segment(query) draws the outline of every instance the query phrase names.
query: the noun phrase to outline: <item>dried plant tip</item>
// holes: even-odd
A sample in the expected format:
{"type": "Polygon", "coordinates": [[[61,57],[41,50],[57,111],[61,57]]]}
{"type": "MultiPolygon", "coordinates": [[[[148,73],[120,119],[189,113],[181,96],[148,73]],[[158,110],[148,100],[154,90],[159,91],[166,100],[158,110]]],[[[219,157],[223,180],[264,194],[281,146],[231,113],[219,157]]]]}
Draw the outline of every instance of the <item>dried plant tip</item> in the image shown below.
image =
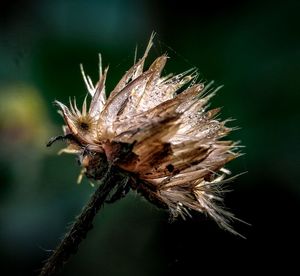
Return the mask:
{"type": "Polygon", "coordinates": [[[85,73],[81,64],[81,72],[91,99],[89,108],[85,97],[81,111],[77,108],[76,100],[70,102],[70,108],[59,102],[56,102],[61,112],[65,122],[64,131],[65,136],[59,136],[49,141],[49,146],[55,141],[67,138],[68,146],[62,151],[77,154],[85,175],[91,179],[98,180],[103,176],[105,170],[112,165],[125,172],[130,176],[130,181],[123,187],[124,191],[130,188],[138,191],[150,201],[158,206],[169,209],[170,213],[173,217],[180,216],[184,218],[190,215],[190,210],[201,212],[210,216],[217,222],[219,226],[237,235],[230,223],[235,216],[222,207],[222,186],[230,172],[223,166],[240,155],[237,144],[224,139],[232,129],[228,127],[217,117],[219,109],[208,110],[208,102],[220,87],[213,88],[213,84],[195,83],[199,73],[194,68],[174,76],[161,76],[168,57],[164,55],[157,58],[148,69],[144,69],[144,64],[153,43],[152,35],[144,54],[124,75],[106,100],[105,84],[108,67],[103,72],[101,56],[99,54],[99,80],[95,85],[85,73]]]}

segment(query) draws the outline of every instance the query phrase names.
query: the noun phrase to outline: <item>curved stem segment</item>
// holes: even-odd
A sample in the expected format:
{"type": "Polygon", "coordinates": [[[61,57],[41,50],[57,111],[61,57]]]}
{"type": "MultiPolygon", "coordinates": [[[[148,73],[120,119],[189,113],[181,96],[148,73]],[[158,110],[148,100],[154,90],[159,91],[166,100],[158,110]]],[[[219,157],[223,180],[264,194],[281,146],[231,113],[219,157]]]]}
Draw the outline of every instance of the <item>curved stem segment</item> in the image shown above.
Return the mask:
{"type": "Polygon", "coordinates": [[[87,204],[83,209],[79,216],[76,217],[75,221],[68,232],[49,258],[46,262],[41,271],[39,276],[47,276],[54,275],[60,271],[64,265],[69,259],[71,255],[76,253],[80,244],[82,240],[86,238],[87,232],[92,229],[93,225],[93,221],[95,216],[105,201],[112,190],[121,183],[124,182],[124,176],[113,167],[110,167],[105,175],[102,180],[102,183],[97,189],[92,196],[87,204]]]}

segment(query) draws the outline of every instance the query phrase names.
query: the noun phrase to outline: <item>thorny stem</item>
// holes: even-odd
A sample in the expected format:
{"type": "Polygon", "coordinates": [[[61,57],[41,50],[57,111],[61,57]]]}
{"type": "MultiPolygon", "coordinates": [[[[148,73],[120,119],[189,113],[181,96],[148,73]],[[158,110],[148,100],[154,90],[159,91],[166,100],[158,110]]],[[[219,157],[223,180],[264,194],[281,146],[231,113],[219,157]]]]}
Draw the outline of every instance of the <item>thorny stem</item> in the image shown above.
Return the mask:
{"type": "Polygon", "coordinates": [[[102,180],[102,184],[99,186],[83,209],[79,216],[76,217],[75,221],[60,243],[56,248],[48,259],[40,272],[39,276],[49,276],[54,275],[60,271],[64,265],[69,259],[71,255],[76,253],[80,244],[82,240],[86,238],[87,232],[92,229],[93,225],[93,221],[95,216],[101,207],[104,203],[110,193],[116,186],[124,181],[124,175],[117,171],[115,167],[110,167],[105,175],[102,180]]]}

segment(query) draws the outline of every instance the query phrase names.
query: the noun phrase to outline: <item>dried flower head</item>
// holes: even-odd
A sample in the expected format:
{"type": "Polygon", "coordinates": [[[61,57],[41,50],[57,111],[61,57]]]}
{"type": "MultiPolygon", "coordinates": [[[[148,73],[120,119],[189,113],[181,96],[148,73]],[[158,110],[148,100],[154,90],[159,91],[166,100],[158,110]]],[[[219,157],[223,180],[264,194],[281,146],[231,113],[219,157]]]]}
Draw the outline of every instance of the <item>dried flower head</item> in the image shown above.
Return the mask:
{"type": "Polygon", "coordinates": [[[207,110],[207,103],[219,88],[213,89],[210,84],[196,83],[197,71],[193,69],[177,75],[160,76],[167,60],[167,55],[160,56],[152,63],[148,69],[144,71],[144,63],[153,43],[153,34],[144,54],[125,74],[106,99],[105,84],[108,68],[103,71],[100,56],[99,73],[99,81],[94,85],[81,67],[84,80],[91,98],[89,108],[85,97],[81,110],[77,108],[76,100],[70,102],[70,108],[60,102],[56,101],[66,124],[64,128],[64,135],[50,140],[49,145],[55,141],[62,138],[67,140],[68,146],[61,151],[77,154],[85,175],[92,179],[97,180],[102,178],[109,165],[113,165],[130,175],[130,181],[119,189],[119,196],[130,188],[136,190],[151,202],[160,207],[167,208],[173,217],[189,215],[189,210],[195,210],[209,215],[223,228],[237,234],[230,225],[230,220],[236,218],[222,207],[222,185],[229,180],[224,178],[231,173],[223,165],[239,156],[237,143],[220,139],[227,135],[232,129],[224,125],[228,120],[222,121],[216,118],[219,108],[207,110]]]}

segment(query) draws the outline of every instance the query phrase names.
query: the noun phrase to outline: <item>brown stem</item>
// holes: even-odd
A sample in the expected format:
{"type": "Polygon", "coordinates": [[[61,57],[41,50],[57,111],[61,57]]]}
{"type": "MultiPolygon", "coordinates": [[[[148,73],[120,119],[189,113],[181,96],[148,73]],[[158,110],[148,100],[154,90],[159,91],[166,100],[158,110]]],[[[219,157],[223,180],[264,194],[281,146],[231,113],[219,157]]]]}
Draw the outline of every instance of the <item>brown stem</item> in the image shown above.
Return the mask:
{"type": "Polygon", "coordinates": [[[80,214],[76,219],[69,231],[48,259],[42,269],[39,275],[42,276],[47,276],[54,275],[60,271],[64,265],[69,259],[71,255],[76,253],[80,244],[82,240],[86,238],[87,232],[92,229],[93,225],[93,220],[95,216],[101,207],[104,203],[109,194],[120,182],[124,181],[124,175],[120,174],[114,167],[110,167],[103,178],[102,183],[97,189],[92,196],[89,201],[80,214]]]}

